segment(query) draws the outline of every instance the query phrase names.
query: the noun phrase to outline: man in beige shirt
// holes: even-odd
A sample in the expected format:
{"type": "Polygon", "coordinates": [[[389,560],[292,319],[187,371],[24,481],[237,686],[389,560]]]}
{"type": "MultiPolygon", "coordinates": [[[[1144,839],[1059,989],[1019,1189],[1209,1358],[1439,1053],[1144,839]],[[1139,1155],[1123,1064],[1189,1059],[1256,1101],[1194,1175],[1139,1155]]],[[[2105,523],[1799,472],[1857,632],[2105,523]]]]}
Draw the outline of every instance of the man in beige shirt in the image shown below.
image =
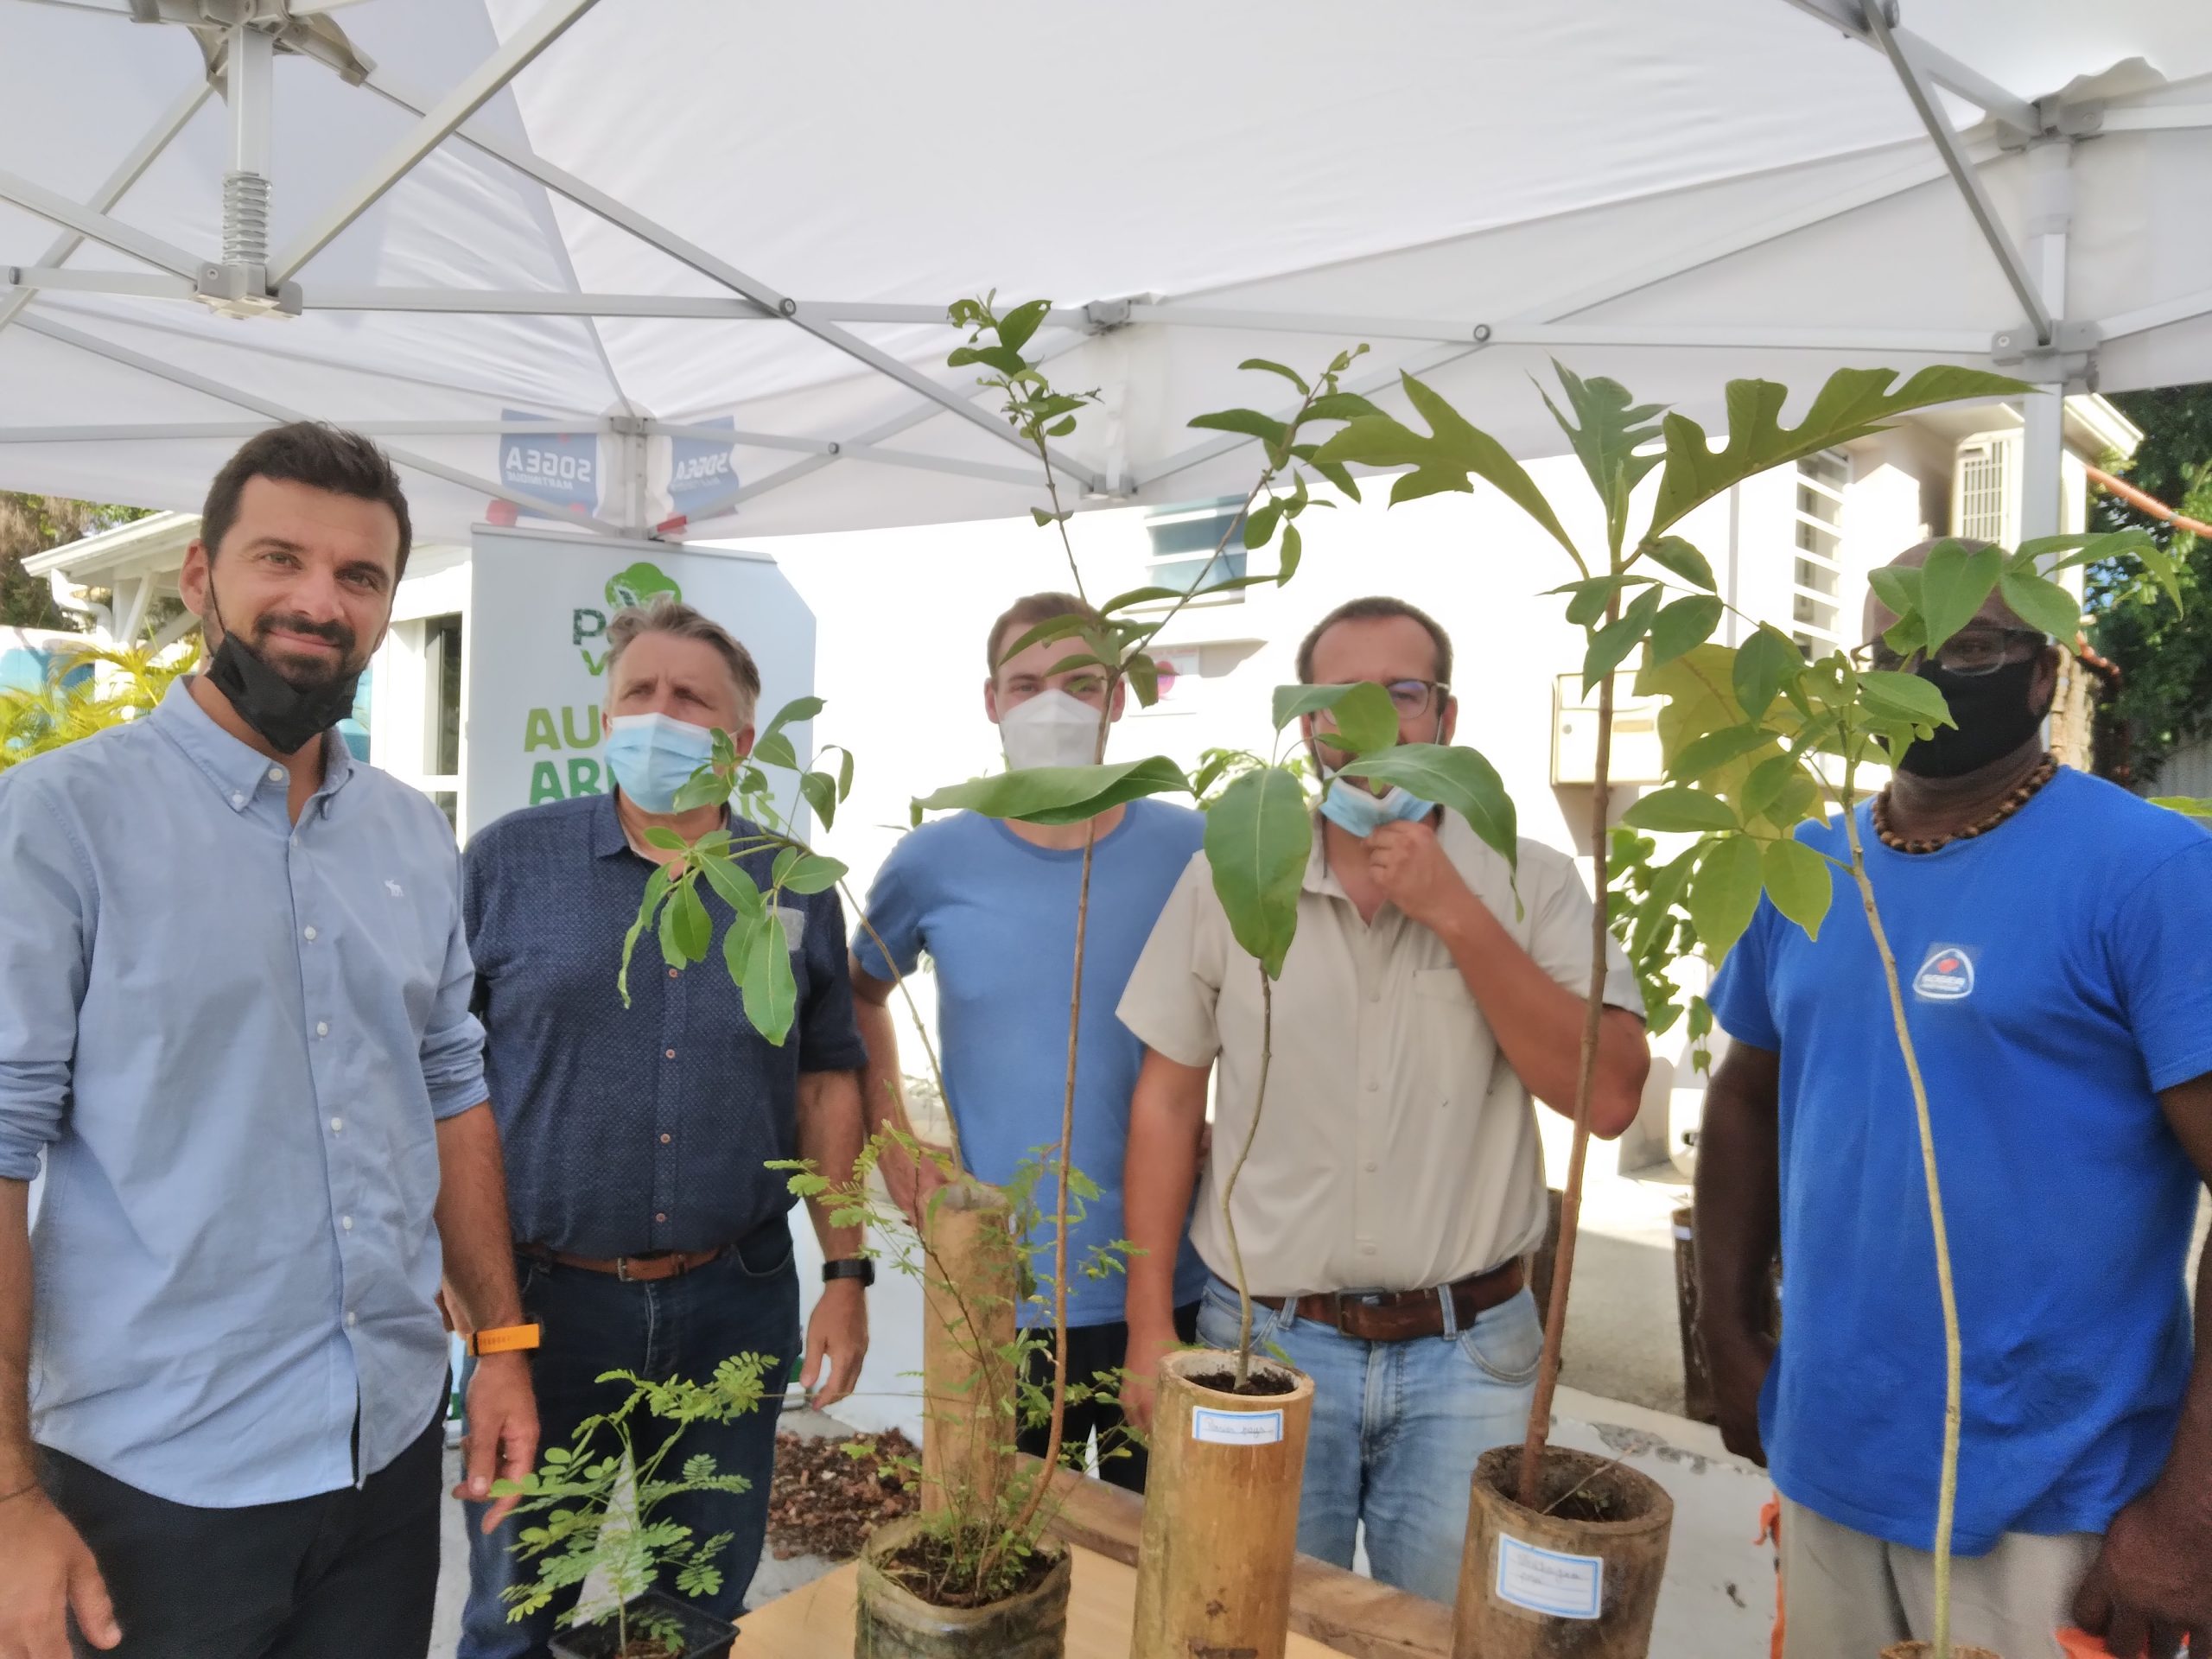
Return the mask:
{"type": "MultiPolygon", "coordinates": [[[[1274,1045],[1264,1116],[1236,1190],[1236,1229],[1258,1309],[1255,1339],[1281,1349],[1316,1384],[1300,1518],[1300,1552],[1350,1567],[1359,1524],[1377,1579],[1444,1602],[1455,1592],[1472,1466],[1482,1451],[1522,1438],[1541,1347],[1541,1326],[1519,1259],[1542,1242],[1548,1211],[1533,1096],[1571,1113],[1590,966],[1591,899],[1570,858],[1522,839],[1516,874],[1462,820],[1416,798],[1333,778],[1300,899],[1298,935],[1274,995],[1274,1045]]],[[[1199,1168],[1209,1074],[1219,1061],[1216,1123],[1190,1236],[1211,1272],[1198,1326],[1202,1342],[1232,1348],[1239,1323],[1219,1192],[1259,1107],[1261,969],[1235,943],[1200,854],[1171,896],[1118,1007],[1148,1050],[1133,1102],[1125,1182],[1126,1225],[1140,1253],[1128,1273],[1129,1414],[1145,1422],[1159,1357],[1173,1347],[1172,1266],[1199,1168]]],[[[1450,742],[1456,726],[1449,638],[1432,619],[1402,601],[1353,601],[1324,619],[1300,646],[1301,683],[1384,684],[1398,707],[1402,742],[1450,742]]],[[[1639,995],[1626,961],[1611,942],[1592,1124],[1600,1136],[1618,1136],[1635,1117],[1649,1063],[1639,995]]],[[[1350,757],[1325,747],[1326,720],[1306,733],[1325,776],[1350,757]]]]}

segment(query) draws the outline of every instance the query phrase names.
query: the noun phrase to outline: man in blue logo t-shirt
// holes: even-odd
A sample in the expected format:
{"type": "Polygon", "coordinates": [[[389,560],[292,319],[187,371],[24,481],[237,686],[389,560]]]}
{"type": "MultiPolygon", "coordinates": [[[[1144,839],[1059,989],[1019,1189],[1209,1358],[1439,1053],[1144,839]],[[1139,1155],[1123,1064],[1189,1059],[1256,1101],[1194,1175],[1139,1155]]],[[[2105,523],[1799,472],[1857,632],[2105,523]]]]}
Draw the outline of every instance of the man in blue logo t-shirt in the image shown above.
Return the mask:
{"type": "MultiPolygon", "coordinates": [[[[2212,1170],[2212,839],[2192,823],[2046,757],[2041,736],[2061,654],[1996,596],[1930,660],[1895,660],[1880,637],[1895,618],[1870,601],[1867,632],[1876,667],[1913,671],[1942,690],[1956,724],[1906,751],[1891,787],[1857,817],[1931,1107],[1963,1338],[1963,1419],[1952,1592],[1955,1638],[2018,1659],[2057,1655],[2055,1629],[2074,1624],[2104,1634],[2113,1655],[2171,1659],[2185,1630],[2212,1637],[2212,1270],[2200,1274],[2194,1355],[2185,1267],[2202,1182],[2212,1170]]],[[[1727,1444],[1770,1465],[1782,1496],[1787,1659],[1864,1659],[1892,1642],[1929,1637],[1946,1368],[1936,1266],[1915,1113],[1878,957],[1846,868],[1815,943],[1764,902],[1713,988],[1715,1017],[1734,1040],[1712,1082],[1700,1141],[1697,1199],[1703,1331],[1727,1444]],[[1763,1286],[1778,1241],[1786,1297],[1779,1351],[1763,1337],[1763,1286]]],[[[1801,829],[1800,838],[1836,861],[1849,858],[1841,822],[1801,829]]]]}
{"type": "MultiPolygon", "coordinates": [[[[1046,827],[962,813],[926,824],[903,838],[876,876],[853,947],[853,985],[869,1058],[865,1090],[872,1128],[896,1120],[899,1071],[890,997],[896,976],[912,973],[924,950],[934,962],[944,1083],[965,1161],[984,1182],[1005,1183],[1026,1158],[1047,1155],[1060,1136],[1084,823],[1046,827]]],[[[1145,1049],[1114,1012],[1155,919],[1204,837],[1198,812],[1141,798],[1097,817],[1088,915],[1071,1165],[1100,1189],[1070,1235],[1068,1303],[1070,1380],[1084,1383],[1121,1367],[1128,1346],[1121,1274],[1097,1280],[1075,1271],[1098,1247],[1124,1236],[1122,1185],[1132,1094],[1145,1049]]],[[[1000,660],[1040,622],[1091,611],[1077,596],[1047,592],[1019,600],[989,630],[984,700],[1011,768],[1092,764],[1105,683],[1096,666],[1050,671],[1079,648],[1065,638],[1039,642],[1000,660]]],[[[1143,1452],[1123,1442],[1116,1387],[1069,1408],[1064,1442],[1078,1446],[1097,1434],[1103,1478],[1141,1491],[1146,1468],[1143,1452]]],[[[1185,1243],[1176,1274],[1179,1330],[1192,1342],[1205,1273],[1185,1243]]],[[[915,1214],[937,1178],[890,1156],[884,1172],[901,1205],[915,1214]]],[[[1050,1299],[1053,1263],[1049,1223],[1029,1241],[1040,1293],[1050,1299]]],[[[1020,1437],[1023,1451],[1042,1456],[1049,1432],[1042,1426],[1020,1437]]]]}

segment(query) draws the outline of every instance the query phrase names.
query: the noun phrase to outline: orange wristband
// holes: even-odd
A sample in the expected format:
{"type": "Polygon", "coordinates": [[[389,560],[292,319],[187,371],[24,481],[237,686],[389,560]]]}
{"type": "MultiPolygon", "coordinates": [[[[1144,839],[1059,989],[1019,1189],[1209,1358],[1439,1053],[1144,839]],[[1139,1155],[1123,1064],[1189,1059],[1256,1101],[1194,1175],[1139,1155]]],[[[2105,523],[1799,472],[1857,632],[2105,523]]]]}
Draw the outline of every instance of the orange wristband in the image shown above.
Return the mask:
{"type": "Polygon", "coordinates": [[[534,1350],[540,1346],[541,1326],[532,1324],[493,1327],[476,1332],[467,1340],[467,1351],[472,1357],[534,1350]]]}

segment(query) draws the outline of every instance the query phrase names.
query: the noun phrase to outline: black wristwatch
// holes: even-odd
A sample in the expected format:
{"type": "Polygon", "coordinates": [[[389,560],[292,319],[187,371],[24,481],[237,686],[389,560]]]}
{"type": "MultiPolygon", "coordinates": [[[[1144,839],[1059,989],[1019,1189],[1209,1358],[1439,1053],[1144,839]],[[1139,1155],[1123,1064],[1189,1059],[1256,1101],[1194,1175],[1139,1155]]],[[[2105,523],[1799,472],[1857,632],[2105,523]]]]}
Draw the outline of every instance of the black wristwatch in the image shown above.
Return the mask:
{"type": "Polygon", "coordinates": [[[864,1288],[872,1286],[875,1280],[875,1264],[871,1257],[853,1257],[824,1262],[822,1270],[823,1281],[826,1284],[844,1279],[858,1279],[864,1288]]]}

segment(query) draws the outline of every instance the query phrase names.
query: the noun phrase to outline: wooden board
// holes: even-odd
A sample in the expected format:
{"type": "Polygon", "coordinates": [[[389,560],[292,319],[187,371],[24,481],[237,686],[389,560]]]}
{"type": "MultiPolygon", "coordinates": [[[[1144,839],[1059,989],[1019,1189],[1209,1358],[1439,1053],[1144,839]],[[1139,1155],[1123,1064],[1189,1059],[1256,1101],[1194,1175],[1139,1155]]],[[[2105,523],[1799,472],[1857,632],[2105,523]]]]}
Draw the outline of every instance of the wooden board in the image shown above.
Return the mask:
{"type": "MultiPolygon", "coordinates": [[[[731,1659],[849,1659],[852,1653],[857,1566],[849,1563],[781,1599],[742,1616],[731,1659]]],[[[1133,1568],[1077,1546],[1075,1549],[1067,1632],[1066,1659],[1128,1659],[1136,1575],[1133,1568]]],[[[1285,1659],[1336,1659],[1332,1649],[1295,1632],[1289,1637],[1285,1659]]]]}

